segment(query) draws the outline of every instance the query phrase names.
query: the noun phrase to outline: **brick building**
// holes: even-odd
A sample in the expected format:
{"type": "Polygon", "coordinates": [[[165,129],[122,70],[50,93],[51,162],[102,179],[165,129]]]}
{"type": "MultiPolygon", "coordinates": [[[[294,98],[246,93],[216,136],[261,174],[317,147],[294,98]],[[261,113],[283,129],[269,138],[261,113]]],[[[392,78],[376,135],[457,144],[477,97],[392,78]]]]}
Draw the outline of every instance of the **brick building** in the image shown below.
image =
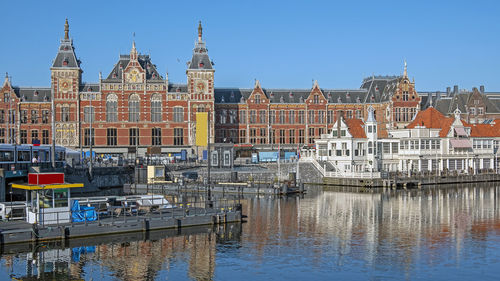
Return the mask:
{"type": "Polygon", "coordinates": [[[369,106],[374,109],[373,113],[378,124],[380,137],[386,136],[388,129],[405,127],[420,109],[421,99],[415,89],[415,85],[407,76],[406,62],[402,76],[375,76],[364,79],[359,89],[322,89],[316,80],[310,89],[269,89],[262,87],[258,80],[252,89],[230,88],[215,88],[213,64],[208,55],[206,45],[203,40],[201,22],[198,27],[198,38],[186,71],[187,82],[183,84],[170,83],[167,73],[163,78],[149,55],[141,55],[133,42],[130,54],[120,56],[108,75],[104,77],[100,73],[98,83],[83,83],[80,62],[76,55],[72,40],[69,36],[69,26],[66,20],[64,34],[51,69],[51,88],[28,88],[12,86],[7,75],[0,93],[4,96],[0,101],[0,143],[51,143],[52,137],[51,123],[53,102],[55,117],[55,139],[57,144],[87,151],[92,141],[96,153],[114,153],[128,156],[143,155],[149,147],[160,147],[163,153],[187,150],[189,154],[200,153],[195,148],[197,112],[208,112],[210,116],[210,134],[212,142],[231,143],[253,148],[265,148],[278,144],[284,147],[295,148],[299,145],[314,146],[314,139],[330,131],[338,116],[346,118],[367,119],[369,106]]]}

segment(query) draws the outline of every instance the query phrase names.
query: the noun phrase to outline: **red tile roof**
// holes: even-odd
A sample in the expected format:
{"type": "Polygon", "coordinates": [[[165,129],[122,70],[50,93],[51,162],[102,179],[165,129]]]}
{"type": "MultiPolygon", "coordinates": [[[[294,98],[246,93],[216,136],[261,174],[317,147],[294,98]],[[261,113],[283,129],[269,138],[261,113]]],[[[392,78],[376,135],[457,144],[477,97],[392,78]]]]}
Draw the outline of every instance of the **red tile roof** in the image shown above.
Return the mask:
{"type": "MultiPolygon", "coordinates": [[[[426,128],[441,129],[439,136],[442,137],[446,137],[454,120],[454,117],[446,117],[441,113],[433,107],[430,107],[425,110],[419,112],[415,118],[407,127],[411,129],[417,126],[422,126],[426,128]]],[[[471,125],[466,123],[465,121],[461,120],[463,125],[470,128],[471,125]]]]}
{"type": "Polygon", "coordinates": [[[500,137],[500,119],[498,119],[494,121],[497,124],[476,124],[471,126],[471,131],[470,136],[473,137],[500,137]]]}
{"type": "Polygon", "coordinates": [[[364,130],[362,126],[364,125],[363,121],[359,119],[345,119],[344,121],[348,127],[349,131],[353,138],[367,138],[367,137],[364,130]]]}

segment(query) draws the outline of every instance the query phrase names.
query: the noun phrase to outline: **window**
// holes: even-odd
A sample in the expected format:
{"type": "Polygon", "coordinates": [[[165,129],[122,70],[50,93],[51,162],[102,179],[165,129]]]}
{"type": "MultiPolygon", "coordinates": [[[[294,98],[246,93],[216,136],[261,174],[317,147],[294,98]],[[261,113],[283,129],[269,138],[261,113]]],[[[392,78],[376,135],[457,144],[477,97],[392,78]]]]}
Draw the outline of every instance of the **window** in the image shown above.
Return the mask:
{"type": "Polygon", "coordinates": [[[351,119],[353,118],[353,114],[352,110],[347,110],[345,111],[346,117],[346,119],[351,119]]]}
{"type": "Polygon", "coordinates": [[[274,144],[276,143],[276,130],[274,129],[272,130],[271,131],[271,136],[270,134],[271,143],[274,144]]]}
{"type": "Polygon", "coordinates": [[[5,128],[0,128],[0,143],[3,143],[1,144],[5,143],[5,128]]]}
{"type": "Polygon", "coordinates": [[[258,131],[254,128],[250,128],[249,137],[250,135],[250,143],[255,144],[256,142],[256,131],[258,131]]]}
{"type": "Polygon", "coordinates": [[[315,134],[314,130],[316,129],[313,128],[309,128],[309,138],[308,143],[312,143],[310,144],[314,143],[314,132],[315,134]]]}
{"type": "Polygon", "coordinates": [[[25,130],[20,130],[20,143],[23,144],[27,144],[27,131],[25,130]]]}
{"type": "Polygon", "coordinates": [[[118,101],[117,95],[113,94],[108,94],[106,98],[106,121],[109,122],[117,122],[118,120],[117,111],[118,113],[117,106],[117,99],[118,101]]]}
{"type": "Polygon", "coordinates": [[[250,124],[252,124],[256,123],[256,110],[250,110],[249,121],[250,124]]]}
{"type": "Polygon", "coordinates": [[[259,123],[264,124],[266,123],[266,111],[264,110],[260,110],[259,113],[259,123]]]}
{"type": "Polygon", "coordinates": [[[4,123],[5,121],[5,112],[4,110],[0,110],[0,123],[4,123]]]}
{"type": "Polygon", "coordinates": [[[9,123],[11,124],[15,124],[16,120],[15,116],[16,118],[15,110],[9,110],[9,123]]]}
{"type": "Polygon", "coordinates": [[[314,124],[314,112],[315,111],[311,110],[309,111],[308,112],[308,123],[310,124],[314,124]]]}
{"type": "Polygon", "coordinates": [[[9,93],[4,93],[4,102],[6,103],[10,101],[10,97],[9,93]]]}
{"type": "Polygon", "coordinates": [[[392,153],[394,154],[398,154],[398,144],[397,142],[393,142],[392,145],[392,153]]]}
{"type": "Polygon", "coordinates": [[[42,130],[42,144],[49,144],[49,130],[42,130]]]}
{"type": "Polygon", "coordinates": [[[374,153],[373,148],[373,142],[369,141],[368,144],[368,154],[372,154],[374,153]]]}
{"type": "Polygon", "coordinates": [[[304,130],[302,129],[300,130],[299,131],[299,142],[300,144],[304,144],[305,142],[304,143],[305,139],[304,130]]]}
{"type": "Polygon", "coordinates": [[[236,121],[236,117],[237,115],[236,110],[229,110],[229,120],[230,124],[234,124],[238,121],[236,121]]]}
{"type": "Polygon", "coordinates": [[[305,122],[305,115],[303,110],[300,110],[298,116],[298,123],[300,124],[304,124],[305,122]]]}
{"type": "Polygon", "coordinates": [[[84,109],[84,122],[87,123],[93,122],[95,121],[94,118],[95,118],[94,113],[94,107],[89,106],[85,106],[84,109]]]}
{"type": "Polygon", "coordinates": [[[360,110],[356,110],[355,113],[356,114],[355,118],[357,119],[361,119],[362,117],[362,111],[360,110]]]}
{"type": "Polygon", "coordinates": [[[275,110],[274,112],[274,110],[270,110],[269,113],[269,124],[274,124],[276,120],[275,110]]]}
{"type": "Polygon", "coordinates": [[[239,131],[239,143],[245,143],[246,141],[246,130],[244,129],[240,130],[239,131]]]}
{"type": "Polygon", "coordinates": [[[295,112],[294,110],[290,110],[289,113],[289,124],[294,124],[295,122],[295,112]]]}
{"type": "Polygon", "coordinates": [[[174,145],[181,145],[185,144],[183,142],[184,133],[183,135],[183,128],[174,128],[174,145]]]}
{"type": "Polygon", "coordinates": [[[328,112],[327,110],[327,123],[330,124],[334,122],[334,112],[333,110],[329,110],[328,112]]]}
{"type": "Polygon", "coordinates": [[[28,111],[26,110],[20,110],[20,120],[21,124],[23,124],[27,123],[28,118],[27,114],[28,116],[28,111]]]}
{"type": "Polygon", "coordinates": [[[129,145],[134,146],[139,145],[139,128],[130,128],[129,131],[129,145]]]}
{"type": "Polygon", "coordinates": [[[182,107],[176,106],[178,107],[174,107],[174,111],[173,122],[183,122],[184,120],[184,108],[182,107]]]}
{"type": "Polygon", "coordinates": [[[107,131],[107,145],[110,146],[116,146],[117,144],[117,129],[115,128],[108,128],[107,131]]]}
{"type": "Polygon", "coordinates": [[[325,123],[325,111],[318,111],[318,123],[323,124],[325,123]]]}
{"type": "Polygon", "coordinates": [[[368,127],[368,133],[372,133],[372,126],[370,125],[366,127],[368,127]]]}
{"type": "Polygon", "coordinates": [[[219,113],[220,124],[226,124],[227,122],[227,110],[223,109],[224,110],[220,110],[219,113]]]}
{"type": "Polygon", "coordinates": [[[479,107],[478,110],[478,115],[483,115],[484,113],[484,108],[483,107],[479,107]]]}
{"type": "Polygon", "coordinates": [[[384,143],[382,144],[383,148],[383,154],[389,154],[390,152],[390,145],[392,144],[388,143],[384,143]]]}
{"type": "Polygon", "coordinates": [[[162,136],[161,132],[161,128],[152,128],[152,145],[154,146],[158,146],[162,145],[161,136],[162,136]]]}
{"type": "Polygon", "coordinates": [[[260,99],[260,94],[256,94],[255,97],[255,104],[260,104],[261,100],[260,99]]]}
{"type": "Polygon", "coordinates": [[[403,98],[403,101],[408,101],[409,99],[409,95],[408,91],[403,91],[403,96],[402,94],[403,98]]]}
{"type": "Polygon", "coordinates": [[[37,140],[38,140],[38,130],[31,130],[31,143],[35,143],[32,141],[37,140]]]}
{"type": "Polygon", "coordinates": [[[289,130],[289,144],[295,144],[295,131],[296,130],[293,129],[289,130]]]}
{"type": "Polygon", "coordinates": [[[280,144],[284,144],[285,142],[285,130],[281,129],[282,130],[279,130],[280,137],[279,142],[280,144]]]}
{"type": "Polygon", "coordinates": [[[135,94],[131,94],[129,98],[129,122],[139,122],[140,116],[140,100],[139,95],[135,94]]]}
{"type": "Polygon", "coordinates": [[[279,113],[279,122],[280,124],[284,124],[286,123],[285,120],[285,112],[284,110],[280,110],[279,113]]]}
{"type": "Polygon", "coordinates": [[[16,143],[16,130],[13,128],[11,128],[7,131],[9,131],[9,143],[11,144],[16,143]]]}
{"type": "Polygon", "coordinates": [[[31,123],[33,124],[37,124],[38,122],[38,110],[31,110],[31,123]]]}
{"type": "Polygon", "coordinates": [[[161,95],[159,94],[155,94],[152,96],[151,103],[151,121],[154,122],[161,122],[162,120],[162,102],[161,95]]]}
{"type": "Polygon", "coordinates": [[[243,110],[239,111],[239,123],[245,124],[246,122],[246,110],[243,110]]]}
{"type": "Polygon", "coordinates": [[[84,145],[86,146],[90,146],[90,140],[92,140],[92,145],[96,144],[95,143],[95,137],[94,130],[92,127],[92,131],[89,129],[84,129],[84,145]]]}
{"type": "Polygon", "coordinates": [[[64,122],[68,122],[70,118],[69,117],[69,106],[66,105],[61,108],[61,121],[64,122]]]}
{"type": "Polygon", "coordinates": [[[49,123],[49,110],[42,110],[42,123],[46,124],[49,123]]]}
{"type": "Polygon", "coordinates": [[[318,95],[314,95],[313,98],[313,103],[315,104],[319,104],[319,96],[318,95]]]}
{"type": "Polygon", "coordinates": [[[476,115],[476,112],[474,107],[473,107],[471,108],[470,109],[470,114],[472,115],[476,115]]]}

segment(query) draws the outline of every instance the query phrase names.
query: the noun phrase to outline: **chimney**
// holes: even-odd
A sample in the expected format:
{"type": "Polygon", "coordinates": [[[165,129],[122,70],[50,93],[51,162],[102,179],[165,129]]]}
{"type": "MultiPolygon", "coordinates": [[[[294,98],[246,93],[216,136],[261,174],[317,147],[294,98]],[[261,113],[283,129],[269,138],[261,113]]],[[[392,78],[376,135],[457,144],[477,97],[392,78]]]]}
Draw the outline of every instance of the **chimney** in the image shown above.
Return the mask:
{"type": "Polygon", "coordinates": [[[454,85],[453,89],[453,93],[456,94],[458,94],[458,85],[454,85]]]}
{"type": "Polygon", "coordinates": [[[480,91],[483,95],[485,92],[485,90],[484,85],[480,85],[480,91]]]}
{"type": "Polygon", "coordinates": [[[451,87],[447,87],[446,90],[447,96],[450,96],[451,91],[451,87]]]}

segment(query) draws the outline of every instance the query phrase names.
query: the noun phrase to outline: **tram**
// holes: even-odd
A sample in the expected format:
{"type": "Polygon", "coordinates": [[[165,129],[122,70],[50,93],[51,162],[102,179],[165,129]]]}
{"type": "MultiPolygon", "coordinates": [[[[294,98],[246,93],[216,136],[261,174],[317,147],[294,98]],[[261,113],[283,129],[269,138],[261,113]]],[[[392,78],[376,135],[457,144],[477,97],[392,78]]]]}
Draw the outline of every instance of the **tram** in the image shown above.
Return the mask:
{"type": "MultiPolygon", "coordinates": [[[[35,146],[31,145],[22,145],[0,144],[0,168],[7,170],[11,170],[13,166],[16,169],[26,169],[30,166],[36,165],[49,167],[51,164],[51,154],[52,146],[48,145],[35,146]]],[[[56,167],[64,167],[67,162],[67,157],[72,159],[77,158],[79,163],[79,153],[71,150],[69,150],[61,146],[55,146],[55,159],[56,167]]],[[[75,160],[72,160],[71,163],[75,163],[75,160]]]]}

